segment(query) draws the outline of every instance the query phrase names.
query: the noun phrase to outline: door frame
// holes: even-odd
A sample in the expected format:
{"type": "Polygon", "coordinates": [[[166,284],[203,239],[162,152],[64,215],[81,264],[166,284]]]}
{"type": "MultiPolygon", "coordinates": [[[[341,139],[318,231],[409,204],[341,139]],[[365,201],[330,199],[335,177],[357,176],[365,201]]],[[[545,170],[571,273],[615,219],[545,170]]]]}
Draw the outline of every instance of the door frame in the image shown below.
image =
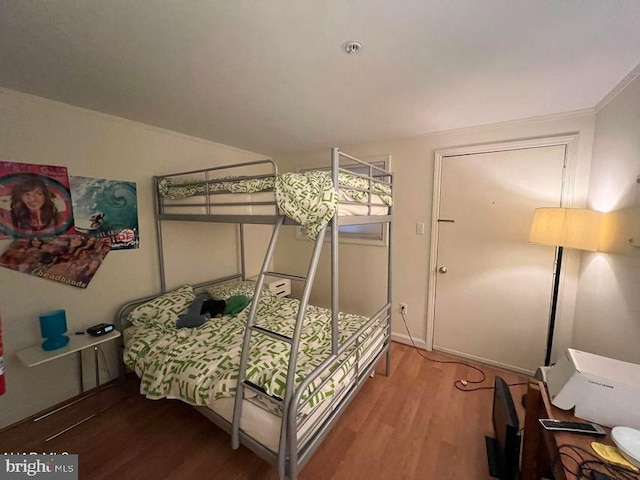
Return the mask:
{"type": "MultiPolygon", "coordinates": [[[[565,157],[566,165],[561,196],[561,206],[572,208],[577,175],[578,159],[579,133],[575,132],[556,136],[549,136],[503,142],[486,143],[435,150],[434,161],[433,188],[429,264],[428,277],[426,337],[425,341],[427,350],[432,351],[435,325],[435,312],[439,222],[442,173],[442,164],[447,157],[507,151],[550,146],[565,146],[565,157]]],[[[562,315],[562,305],[566,300],[563,295],[563,279],[567,271],[575,271],[575,265],[579,258],[565,258],[565,263],[574,263],[573,268],[568,265],[561,271],[559,299],[559,314],[556,323],[556,332],[562,329],[563,320],[562,315]]],[[[554,347],[561,346],[564,342],[555,342],[554,347]]]]}

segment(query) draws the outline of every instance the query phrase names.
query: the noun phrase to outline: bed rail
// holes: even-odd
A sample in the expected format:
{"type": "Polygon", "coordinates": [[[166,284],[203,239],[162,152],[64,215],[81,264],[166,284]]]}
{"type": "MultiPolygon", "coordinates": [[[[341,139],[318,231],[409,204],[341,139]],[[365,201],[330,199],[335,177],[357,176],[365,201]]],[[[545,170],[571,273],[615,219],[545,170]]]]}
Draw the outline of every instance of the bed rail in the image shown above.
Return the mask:
{"type": "MultiPolygon", "coordinates": [[[[255,161],[182,172],[154,177],[157,218],[162,220],[204,222],[275,224],[280,216],[285,214],[276,199],[275,190],[280,183],[278,169],[271,160],[255,161]]],[[[390,210],[393,200],[393,174],[388,170],[340,152],[338,166],[315,169],[327,171],[333,183],[333,188],[339,193],[338,208],[339,225],[390,222],[390,210]]],[[[286,224],[299,224],[294,219],[288,218],[286,224]]],[[[288,173],[283,175],[304,175],[288,173]]],[[[320,197],[324,192],[317,192],[320,197]]]]}
{"type": "Polygon", "coordinates": [[[237,223],[273,223],[273,220],[266,221],[252,217],[274,217],[279,215],[275,199],[256,199],[250,195],[260,192],[272,192],[274,180],[278,172],[277,167],[271,159],[260,160],[188,171],[154,177],[156,197],[157,217],[164,220],[199,221],[237,223]]]}
{"type": "MultiPolygon", "coordinates": [[[[365,381],[373,372],[377,363],[383,355],[388,353],[390,338],[390,333],[387,329],[382,333],[384,337],[380,343],[380,349],[361,366],[360,361],[361,344],[366,340],[372,340],[366,334],[379,322],[391,322],[391,304],[386,304],[359,329],[341,344],[336,353],[330,355],[298,387],[289,405],[285,406],[285,415],[287,415],[289,463],[287,473],[290,477],[295,478],[300,467],[305,464],[318,447],[320,443],[328,433],[329,427],[344,411],[357,392],[361,388],[365,381]],[[299,437],[298,433],[306,420],[299,421],[302,409],[312,398],[302,399],[309,387],[327,368],[332,367],[336,369],[341,368],[350,363],[347,370],[353,373],[355,381],[350,391],[345,394],[345,398],[339,402],[337,408],[328,409],[329,415],[316,421],[318,427],[309,429],[310,433],[306,436],[299,437]]],[[[330,376],[325,381],[331,381],[330,376]]],[[[319,387],[322,388],[324,382],[319,387]]]]}

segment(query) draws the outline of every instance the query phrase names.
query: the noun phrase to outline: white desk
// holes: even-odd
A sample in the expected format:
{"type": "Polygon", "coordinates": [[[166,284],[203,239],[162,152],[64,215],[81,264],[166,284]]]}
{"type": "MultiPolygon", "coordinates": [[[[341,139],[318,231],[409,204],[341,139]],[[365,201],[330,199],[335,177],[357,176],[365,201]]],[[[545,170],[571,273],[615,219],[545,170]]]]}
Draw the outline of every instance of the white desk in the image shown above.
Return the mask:
{"type": "Polygon", "coordinates": [[[82,363],[82,351],[86,349],[93,348],[94,352],[95,376],[96,386],[95,390],[96,402],[96,412],[78,422],[51,436],[44,441],[48,441],[85,422],[101,413],[99,395],[100,397],[99,359],[98,355],[101,344],[115,339],[121,336],[119,331],[115,330],[100,337],[94,337],[87,334],[81,335],[77,335],[73,334],[69,335],[69,343],[64,347],[50,351],[43,350],[41,345],[32,346],[17,352],[17,356],[24,365],[28,367],[33,367],[77,352],[80,386],[80,397],[72,401],[65,403],[58,408],[34,419],[34,421],[38,421],[66,408],[93,395],[82,396],[85,394],[84,385],[82,363]]]}

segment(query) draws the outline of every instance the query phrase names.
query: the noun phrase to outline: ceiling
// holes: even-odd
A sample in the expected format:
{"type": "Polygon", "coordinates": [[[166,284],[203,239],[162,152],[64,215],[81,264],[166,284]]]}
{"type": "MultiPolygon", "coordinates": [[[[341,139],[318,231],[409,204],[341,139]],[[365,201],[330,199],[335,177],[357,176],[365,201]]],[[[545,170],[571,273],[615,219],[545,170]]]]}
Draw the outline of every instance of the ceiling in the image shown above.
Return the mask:
{"type": "Polygon", "coordinates": [[[592,108],[640,63],[640,0],[90,0],[0,0],[0,86],[265,154],[300,151],[407,136],[592,108]],[[341,50],[344,43],[354,39],[364,44],[360,53],[348,55],[341,50]]]}

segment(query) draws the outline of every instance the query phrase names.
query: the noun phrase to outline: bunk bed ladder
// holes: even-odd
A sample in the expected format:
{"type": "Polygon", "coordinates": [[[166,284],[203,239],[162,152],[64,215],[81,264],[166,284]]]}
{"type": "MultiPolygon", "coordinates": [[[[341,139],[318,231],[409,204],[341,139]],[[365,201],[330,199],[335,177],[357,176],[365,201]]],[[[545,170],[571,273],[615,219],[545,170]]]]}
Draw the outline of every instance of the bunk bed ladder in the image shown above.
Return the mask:
{"type": "MultiPolygon", "coordinates": [[[[275,275],[268,268],[272,260],[280,230],[284,222],[284,216],[278,220],[274,228],[270,243],[259,275],[245,331],[238,378],[232,428],[232,448],[237,449],[240,443],[241,420],[245,388],[271,401],[279,406],[283,412],[280,441],[279,464],[283,466],[286,449],[286,426],[288,407],[288,403],[293,396],[298,349],[302,331],[303,322],[322,248],[326,227],[321,230],[316,240],[306,276],[288,275],[282,275],[305,283],[294,329],[293,336],[289,337],[263,327],[256,325],[256,315],[264,281],[266,274],[275,275]],[[246,375],[251,346],[251,339],[254,334],[265,335],[288,344],[290,350],[284,399],[280,399],[267,394],[264,390],[247,380],[246,375]]],[[[280,478],[284,478],[282,470],[280,478]]]]}
{"type": "Polygon", "coordinates": [[[240,445],[240,428],[245,388],[249,389],[255,393],[269,399],[274,402],[280,404],[283,402],[269,395],[259,387],[248,381],[246,377],[248,360],[250,352],[251,337],[254,332],[262,333],[278,340],[291,344],[291,339],[276,332],[272,332],[255,324],[257,311],[264,283],[265,273],[271,263],[281,228],[284,222],[284,216],[279,218],[274,226],[271,238],[257,282],[245,330],[237,382],[232,425],[232,448],[237,449],[240,445]]]}

